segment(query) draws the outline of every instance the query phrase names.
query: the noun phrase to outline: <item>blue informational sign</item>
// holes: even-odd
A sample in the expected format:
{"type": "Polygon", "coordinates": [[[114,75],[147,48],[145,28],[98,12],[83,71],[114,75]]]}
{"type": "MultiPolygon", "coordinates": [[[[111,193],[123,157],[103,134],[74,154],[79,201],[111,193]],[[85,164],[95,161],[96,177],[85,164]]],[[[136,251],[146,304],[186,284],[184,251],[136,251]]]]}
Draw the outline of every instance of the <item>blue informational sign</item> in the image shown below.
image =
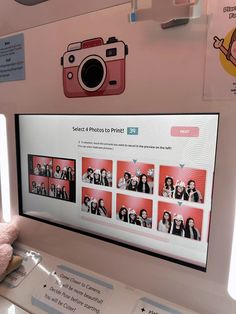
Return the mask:
{"type": "Polygon", "coordinates": [[[23,33],[1,39],[0,40],[0,82],[12,81],[19,80],[25,80],[25,69],[24,46],[24,37],[23,33]]]}

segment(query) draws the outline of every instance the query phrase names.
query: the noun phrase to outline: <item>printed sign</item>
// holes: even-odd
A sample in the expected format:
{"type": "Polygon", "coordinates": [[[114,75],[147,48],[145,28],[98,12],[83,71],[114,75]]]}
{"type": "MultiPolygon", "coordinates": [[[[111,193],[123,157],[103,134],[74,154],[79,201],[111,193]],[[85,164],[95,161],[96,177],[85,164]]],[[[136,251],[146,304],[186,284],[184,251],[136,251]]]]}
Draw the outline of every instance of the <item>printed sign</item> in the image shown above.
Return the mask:
{"type": "Polygon", "coordinates": [[[14,36],[4,38],[0,40],[0,82],[12,81],[19,80],[25,80],[25,72],[24,49],[24,34],[19,34],[14,36]]]}
{"type": "Polygon", "coordinates": [[[182,314],[184,313],[179,311],[179,310],[171,308],[165,305],[149,299],[147,298],[143,298],[138,301],[138,302],[133,313],[134,314],[182,314]]]}
{"type": "Polygon", "coordinates": [[[236,10],[235,1],[231,0],[226,0],[218,1],[210,0],[208,6],[208,13],[211,17],[209,22],[208,39],[206,66],[205,82],[204,97],[208,99],[236,99],[236,10]]]}
{"type": "Polygon", "coordinates": [[[22,247],[15,246],[14,249],[14,254],[17,255],[21,256],[23,259],[22,265],[15,271],[11,273],[5,278],[4,283],[8,286],[12,288],[18,286],[24,279],[33,269],[41,260],[42,258],[40,254],[36,252],[22,248],[22,247]]]}
{"type": "Polygon", "coordinates": [[[75,269],[70,268],[64,265],[59,265],[49,276],[44,285],[33,294],[32,300],[32,304],[38,307],[48,313],[60,314],[75,313],[83,314],[92,313],[100,314],[113,290],[113,286],[111,284],[81,272],[75,269]]]}

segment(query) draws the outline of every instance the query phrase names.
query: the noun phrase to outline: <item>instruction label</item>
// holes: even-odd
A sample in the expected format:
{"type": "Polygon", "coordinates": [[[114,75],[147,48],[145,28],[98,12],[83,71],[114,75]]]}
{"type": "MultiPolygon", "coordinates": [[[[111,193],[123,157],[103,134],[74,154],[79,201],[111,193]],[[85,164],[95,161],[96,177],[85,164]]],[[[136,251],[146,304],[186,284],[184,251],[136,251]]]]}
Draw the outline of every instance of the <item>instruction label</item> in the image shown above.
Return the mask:
{"type": "Polygon", "coordinates": [[[184,313],[178,310],[165,305],[155,301],[151,300],[147,298],[143,298],[138,301],[138,302],[133,313],[134,314],[184,314],[184,313]]]}
{"type": "Polygon", "coordinates": [[[9,37],[4,38],[0,40],[0,82],[12,81],[19,80],[25,80],[25,73],[24,40],[24,36],[22,33],[20,34],[9,37]]]}
{"type": "Polygon", "coordinates": [[[113,290],[113,286],[99,279],[73,269],[61,264],[49,275],[48,279],[32,298],[32,304],[40,308],[48,313],[60,314],[61,313],[65,314],[70,313],[88,314],[89,313],[101,314],[104,307],[113,290]]]}

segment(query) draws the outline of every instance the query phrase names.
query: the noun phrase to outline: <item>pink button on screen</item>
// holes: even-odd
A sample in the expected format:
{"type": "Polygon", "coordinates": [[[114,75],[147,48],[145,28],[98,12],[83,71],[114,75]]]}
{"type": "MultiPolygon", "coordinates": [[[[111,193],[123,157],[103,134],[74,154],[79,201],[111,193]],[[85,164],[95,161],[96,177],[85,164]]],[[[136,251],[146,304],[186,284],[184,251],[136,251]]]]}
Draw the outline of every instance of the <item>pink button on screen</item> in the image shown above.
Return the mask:
{"type": "Polygon", "coordinates": [[[171,127],[171,136],[180,137],[199,137],[199,127],[191,127],[181,126],[171,127]]]}

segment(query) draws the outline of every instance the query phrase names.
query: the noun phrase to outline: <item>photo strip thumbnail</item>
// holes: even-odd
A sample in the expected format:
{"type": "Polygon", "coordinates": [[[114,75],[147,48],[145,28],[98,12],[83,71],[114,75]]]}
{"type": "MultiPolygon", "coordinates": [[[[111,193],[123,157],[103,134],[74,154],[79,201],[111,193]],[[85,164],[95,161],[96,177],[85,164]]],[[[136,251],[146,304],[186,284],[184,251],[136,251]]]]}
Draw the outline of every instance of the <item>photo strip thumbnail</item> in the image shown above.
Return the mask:
{"type": "Polygon", "coordinates": [[[200,241],[201,240],[202,226],[203,214],[203,210],[201,209],[183,205],[180,206],[175,204],[163,202],[158,202],[158,214],[157,229],[158,231],[170,234],[187,238],[200,241]]]}
{"type": "Polygon", "coordinates": [[[88,183],[92,184],[105,186],[110,187],[112,186],[112,160],[108,160],[92,158],[82,157],[82,180],[84,183],[88,183]]]}
{"type": "Polygon", "coordinates": [[[30,175],[29,178],[29,189],[30,193],[41,195],[45,195],[44,196],[48,195],[48,178],[40,176],[32,175],[30,175]]]}
{"type": "Polygon", "coordinates": [[[199,169],[195,169],[184,167],[178,166],[160,166],[159,183],[159,195],[167,198],[171,198],[181,200],[198,203],[204,203],[205,199],[206,170],[199,169]]]}
{"type": "Polygon", "coordinates": [[[124,190],[128,190],[136,192],[146,193],[149,194],[153,194],[154,171],[154,164],[147,164],[135,161],[117,161],[117,188],[124,190]]]}
{"type": "Polygon", "coordinates": [[[140,198],[121,194],[117,194],[116,211],[116,216],[117,220],[128,223],[148,228],[152,228],[152,207],[153,201],[148,199],[140,198]]]}
{"type": "Polygon", "coordinates": [[[112,206],[112,193],[110,192],[83,187],[82,190],[82,198],[81,211],[83,212],[92,214],[105,217],[111,218],[112,206]]]}
{"type": "Polygon", "coordinates": [[[63,200],[66,201],[75,202],[75,159],[66,159],[62,158],[45,156],[33,155],[28,155],[28,161],[29,183],[29,192],[35,194],[63,200]]]}

